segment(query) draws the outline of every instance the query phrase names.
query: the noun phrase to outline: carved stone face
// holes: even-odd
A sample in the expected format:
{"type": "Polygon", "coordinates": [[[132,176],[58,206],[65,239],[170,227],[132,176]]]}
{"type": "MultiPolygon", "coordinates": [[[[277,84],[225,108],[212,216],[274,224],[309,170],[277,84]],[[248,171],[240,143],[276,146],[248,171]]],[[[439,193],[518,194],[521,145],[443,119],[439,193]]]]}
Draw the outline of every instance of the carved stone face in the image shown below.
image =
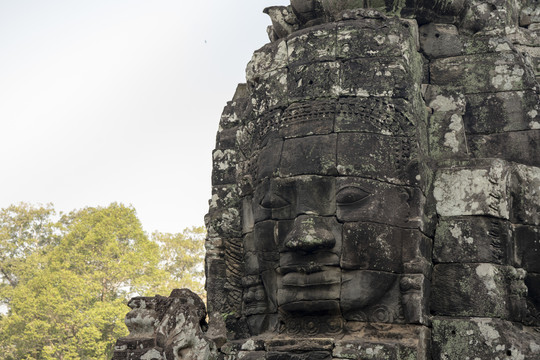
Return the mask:
{"type": "MultiPolygon", "coordinates": [[[[225,321],[228,333],[235,339],[247,338],[268,331],[310,337],[317,334],[334,335],[343,330],[352,339],[363,341],[374,328],[377,336],[392,328],[392,350],[398,337],[409,343],[402,328],[417,328],[410,339],[433,340],[433,356],[445,357],[437,349],[452,348],[459,332],[478,333],[477,318],[536,326],[540,325],[540,216],[540,188],[538,67],[532,68],[520,51],[539,61],[528,42],[539,32],[536,6],[520,12],[521,2],[452,0],[431,2],[419,1],[294,0],[291,8],[273,8],[269,13],[274,24],[272,42],[256,52],[247,69],[247,84],[240,87],[222,116],[214,158],[213,195],[208,221],[209,229],[207,264],[209,304],[225,321]],[[417,19],[416,23],[393,15],[417,19]],[[299,19],[290,22],[291,13],[299,19]]],[[[497,328],[502,338],[515,338],[516,330],[497,328]]],[[[478,346],[471,348],[469,335],[461,339],[476,356],[478,346]]]]}
{"type": "MultiPolygon", "coordinates": [[[[252,197],[244,203],[244,225],[249,232],[244,237],[245,260],[244,297],[244,314],[248,316],[276,312],[293,323],[304,317],[330,317],[353,321],[404,322],[400,294],[400,282],[406,263],[414,260],[416,255],[403,251],[403,244],[416,251],[422,237],[419,230],[423,199],[419,189],[409,184],[410,173],[402,171],[400,162],[409,150],[403,144],[406,139],[389,135],[371,122],[357,125],[358,132],[331,132],[338,100],[317,106],[335,110],[322,113],[315,104],[303,110],[313,123],[318,123],[321,134],[312,134],[313,126],[307,127],[298,119],[303,117],[297,111],[294,118],[284,114],[285,121],[264,142],[258,154],[252,197]],[[379,134],[364,134],[359,132],[365,127],[378,128],[379,134]],[[363,140],[349,141],[355,136],[363,140]],[[399,148],[392,146],[397,141],[399,148]]],[[[363,106],[379,107],[378,99],[371,104],[361,99],[363,106]]]]}

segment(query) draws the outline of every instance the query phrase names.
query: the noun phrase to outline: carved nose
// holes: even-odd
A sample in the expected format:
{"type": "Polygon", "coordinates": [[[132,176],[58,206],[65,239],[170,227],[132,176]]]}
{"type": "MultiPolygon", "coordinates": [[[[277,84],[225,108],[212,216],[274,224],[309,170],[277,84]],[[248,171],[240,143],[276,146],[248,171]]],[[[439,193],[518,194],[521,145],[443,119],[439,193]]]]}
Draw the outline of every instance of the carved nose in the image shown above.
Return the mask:
{"type": "Polygon", "coordinates": [[[298,251],[313,251],[319,249],[330,249],[334,247],[336,242],[335,237],[324,222],[323,219],[316,216],[311,216],[304,215],[297,217],[294,221],[293,228],[286,237],[284,243],[285,247],[291,250],[298,251]]]}

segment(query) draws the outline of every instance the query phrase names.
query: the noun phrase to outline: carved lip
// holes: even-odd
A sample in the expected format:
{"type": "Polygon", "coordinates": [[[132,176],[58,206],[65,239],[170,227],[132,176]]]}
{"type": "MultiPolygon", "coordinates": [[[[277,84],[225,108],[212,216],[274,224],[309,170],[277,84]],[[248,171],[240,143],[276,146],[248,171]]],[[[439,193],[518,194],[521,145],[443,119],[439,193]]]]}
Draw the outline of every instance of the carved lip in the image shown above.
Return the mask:
{"type": "Polygon", "coordinates": [[[319,266],[320,270],[316,272],[307,273],[303,271],[295,272],[289,272],[282,277],[282,286],[304,287],[339,284],[341,281],[341,269],[338,267],[331,267],[319,266]]]}
{"type": "Polygon", "coordinates": [[[283,275],[293,272],[310,274],[322,271],[327,268],[331,268],[338,267],[340,262],[340,258],[336,253],[328,252],[318,252],[310,254],[302,254],[298,252],[287,252],[280,254],[280,273],[283,275]]]}
{"type": "Polygon", "coordinates": [[[306,264],[302,264],[281,266],[280,271],[282,275],[286,275],[290,273],[295,273],[310,274],[319,272],[323,271],[323,265],[317,264],[310,263],[306,264]]]}

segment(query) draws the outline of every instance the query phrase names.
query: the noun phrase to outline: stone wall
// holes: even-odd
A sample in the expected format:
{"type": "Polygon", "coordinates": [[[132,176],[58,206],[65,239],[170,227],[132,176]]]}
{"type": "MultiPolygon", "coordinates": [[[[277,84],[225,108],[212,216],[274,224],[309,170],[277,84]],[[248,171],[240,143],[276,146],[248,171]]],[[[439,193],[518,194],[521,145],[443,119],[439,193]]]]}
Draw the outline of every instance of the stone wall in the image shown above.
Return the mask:
{"type": "Polygon", "coordinates": [[[247,79],[224,109],[213,154],[212,197],[206,223],[208,231],[206,264],[209,326],[198,333],[210,349],[207,358],[236,359],[540,359],[540,146],[540,2],[520,0],[380,0],[292,0],[291,6],[266,8],[273,25],[268,29],[271,42],[255,52],[246,70],[247,79]]]}

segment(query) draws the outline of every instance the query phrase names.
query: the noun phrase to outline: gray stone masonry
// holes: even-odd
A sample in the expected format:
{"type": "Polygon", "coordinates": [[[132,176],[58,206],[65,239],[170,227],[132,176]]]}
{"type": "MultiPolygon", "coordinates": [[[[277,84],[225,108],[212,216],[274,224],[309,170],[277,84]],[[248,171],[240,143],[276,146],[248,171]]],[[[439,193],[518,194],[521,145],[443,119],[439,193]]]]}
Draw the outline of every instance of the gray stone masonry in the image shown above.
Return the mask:
{"type": "Polygon", "coordinates": [[[246,69],[246,79],[222,113],[213,156],[212,197],[207,217],[206,264],[209,327],[200,317],[203,312],[172,298],[133,299],[127,320],[132,335],[118,341],[116,359],[330,360],[347,359],[406,360],[540,360],[540,82],[540,0],[291,0],[291,5],[265,8],[273,23],[268,30],[270,42],[255,52],[246,69]],[[170,310],[140,304],[169,304],[170,310]]]}

